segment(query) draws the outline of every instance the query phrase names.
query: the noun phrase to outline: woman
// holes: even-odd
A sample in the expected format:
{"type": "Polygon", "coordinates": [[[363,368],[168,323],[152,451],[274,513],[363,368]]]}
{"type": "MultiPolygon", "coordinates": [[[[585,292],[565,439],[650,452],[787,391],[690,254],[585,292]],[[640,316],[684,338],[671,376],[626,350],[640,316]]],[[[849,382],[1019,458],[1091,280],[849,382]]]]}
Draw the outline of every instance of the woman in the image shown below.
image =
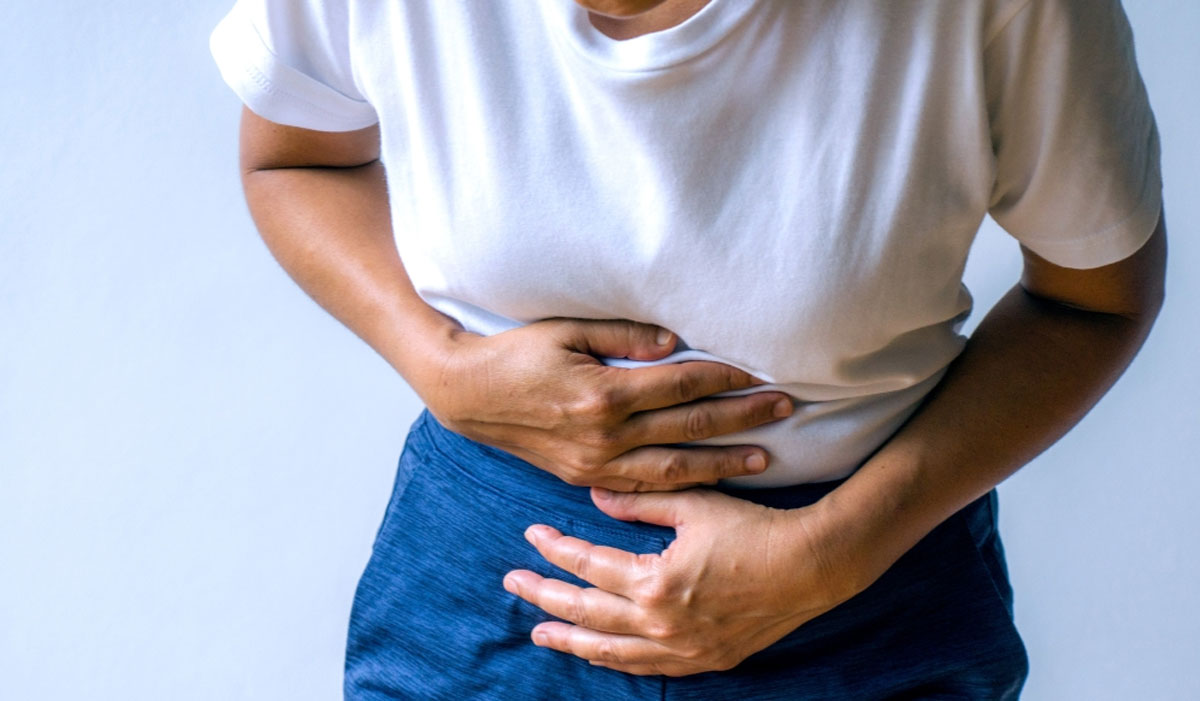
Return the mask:
{"type": "Polygon", "coordinates": [[[878,3],[865,0],[535,0],[500,3],[241,0],[212,37],[221,72],[247,104],[241,136],[244,183],[255,221],[276,258],[309,294],[386,358],[428,405],[407,439],[392,499],[355,598],[347,655],[346,698],[1011,698],[1027,674],[995,523],[995,486],[1067,431],[1111,385],[1142,344],[1161,303],[1165,249],[1156,133],[1119,3],[1071,0],[878,3]],[[966,342],[956,331],[971,307],[960,280],[970,242],[986,213],[1021,241],[1025,273],[966,342]]]}

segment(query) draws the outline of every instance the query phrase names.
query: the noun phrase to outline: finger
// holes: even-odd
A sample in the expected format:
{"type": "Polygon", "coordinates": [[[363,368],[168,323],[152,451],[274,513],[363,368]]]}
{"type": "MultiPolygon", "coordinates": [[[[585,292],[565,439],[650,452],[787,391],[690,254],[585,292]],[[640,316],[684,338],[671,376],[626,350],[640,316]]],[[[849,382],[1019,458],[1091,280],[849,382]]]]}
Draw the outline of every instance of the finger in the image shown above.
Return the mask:
{"type": "Polygon", "coordinates": [[[760,392],[742,396],[703,401],[634,414],[619,429],[619,443],[626,445],[647,445],[680,443],[699,440],[738,432],[790,416],[793,410],[792,399],[782,392],[760,392]]]}
{"type": "Polygon", "coordinates": [[[680,492],[619,493],[599,488],[593,488],[590,495],[597,507],[607,515],[622,521],[636,521],[677,528],[695,514],[695,507],[712,491],[704,490],[691,490],[680,492]]]}
{"type": "Polygon", "coordinates": [[[561,334],[560,339],[564,346],[590,355],[617,358],[628,358],[638,360],[656,360],[665,357],[674,349],[677,338],[672,332],[657,326],[625,320],[556,319],[561,334]]]}
{"type": "Polygon", "coordinates": [[[700,486],[713,486],[717,483],[714,479],[698,482],[667,483],[653,482],[622,477],[606,477],[598,479],[593,483],[585,485],[599,487],[622,493],[631,493],[655,491],[679,491],[700,486]]]}
{"type": "Polygon", "coordinates": [[[548,562],[605,591],[629,597],[636,582],[641,579],[654,555],[641,555],[606,546],[595,545],[581,539],[565,535],[551,527],[539,524],[526,529],[526,538],[548,562]]]}
{"type": "MultiPolygon", "coordinates": [[[[625,453],[609,462],[607,467],[624,478],[653,485],[710,484],[720,479],[761,473],[767,468],[769,457],[765,450],[756,446],[684,447],[645,446],[625,453]]],[[[663,491],[662,487],[656,490],[640,489],[619,489],[615,491],[663,491]]]]}
{"type": "Polygon", "coordinates": [[[692,675],[715,670],[698,666],[689,661],[679,660],[679,661],[650,664],[629,664],[609,663],[597,661],[589,661],[590,665],[604,667],[629,674],[644,676],[656,675],[678,677],[692,675]]]}
{"type": "Polygon", "coordinates": [[[555,472],[546,466],[547,461],[536,453],[527,452],[515,446],[506,446],[506,450],[521,458],[554,474],[574,485],[581,486],[597,486],[620,492],[663,491],[671,491],[700,486],[713,486],[716,480],[699,480],[692,482],[662,483],[621,476],[618,470],[605,469],[603,474],[588,476],[581,480],[579,475],[566,475],[555,472]]]}
{"type": "Polygon", "coordinates": [[[504,580],[505,589],[553,616],[595,630],[614,633],[637,634],[638,607],[629,599],[595,588],[584,588],[556,579],[546,578],[527,570],[516,570],[507,574],[504,580]]]}
{"type": "Polygon", "coordinates": [[[617,399],[632,412],[650,410],[682,404],[723,392],[744,389],[763,384],[749,373],[727,364],[707,361],[688,361],[654,366],[628,369],[622,368],[613,368],[620,378],[615,385],[617,399]]]}
{"type": "Polygon", "coordinates": [[[603,667],[628,674],[643,676],[661,675],[664,674],[661,667],[654,665],[609,663],[598,661],[590,661],[589,664],[596,666],[603,667]]]}
{"type": "Polygon", "coordinates": [[[673,656],[669,649],[659,643],[642,637],[602,632],[579,626],[560,622],[541,623],[533,629],[531,637],[537,645],[565,652],[587,660],[615,664],[634,664],[651,665],[659,661],[671,660],[673,656]]]}

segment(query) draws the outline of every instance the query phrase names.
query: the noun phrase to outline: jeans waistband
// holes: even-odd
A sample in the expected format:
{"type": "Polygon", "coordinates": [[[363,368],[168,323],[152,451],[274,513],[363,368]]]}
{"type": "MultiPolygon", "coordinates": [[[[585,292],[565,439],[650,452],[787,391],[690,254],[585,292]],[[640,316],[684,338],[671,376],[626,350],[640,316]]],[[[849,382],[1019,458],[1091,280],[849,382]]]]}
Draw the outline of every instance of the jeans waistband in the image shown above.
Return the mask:
{"type": "MultiPolygon", "coordinates": [[[[414,432],[426,441],[444,457],[464,472],[466,477],[500,489],[511,497],[540,502],[561,500],[591,506],[588,488],[570,485],[554,475],[522,459],[504,451],[475,441],[444,427],[425,409],[414,425],[414,432]]],[[[733,496],[773,508],[797,508],[814,503],[841,484],[844,480],[759,489],[718,485],[715,489],[733,496]]]]}

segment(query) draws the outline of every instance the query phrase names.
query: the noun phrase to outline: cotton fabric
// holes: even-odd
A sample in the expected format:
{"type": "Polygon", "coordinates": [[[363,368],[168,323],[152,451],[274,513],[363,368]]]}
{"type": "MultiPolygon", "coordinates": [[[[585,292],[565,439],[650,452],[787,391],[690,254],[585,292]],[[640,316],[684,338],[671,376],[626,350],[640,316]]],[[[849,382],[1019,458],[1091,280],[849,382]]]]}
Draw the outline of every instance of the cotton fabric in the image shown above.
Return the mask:
{"type": "Polygon", "coordinates": [[[675,28],[618,42],[598,32],[573,0],[473,1],[240,0],[212,37],[221,72],[250,108],[269,120],[312,129],[343,131],[379,123],[397,246],[416,289],[425,301],[476,333],[493,334],[546,317],[621,318],[662,325],[680,335],[680,351],[658,362],[709,358],[745,369],[795,398],[796,410],[787,420],[700,443],[762,445],[773,457],[766,473],[729,481],[743,486],[770,487],[846,477],[883,443],[912,412],[964,346],[958,330],[972,305],[961,278],[970,244],[988,212],[1023,244],[1058,265],[1094,268],[1137,251],[1154,229],[1161,203],[1157,133],[1137,69],[1128,24],[1117,0],[950,0],[918,2],[863,0],[715,0],[675,28]]]}

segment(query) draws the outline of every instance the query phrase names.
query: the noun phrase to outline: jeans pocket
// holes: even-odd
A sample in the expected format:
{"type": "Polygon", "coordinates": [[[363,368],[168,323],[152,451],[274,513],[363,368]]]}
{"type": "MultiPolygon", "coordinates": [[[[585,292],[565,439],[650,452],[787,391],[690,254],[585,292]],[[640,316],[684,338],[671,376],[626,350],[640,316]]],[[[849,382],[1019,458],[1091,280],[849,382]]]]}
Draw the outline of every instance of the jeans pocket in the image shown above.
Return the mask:
{"type": "Polygon", "coordinates": [[[928,534],[866,590],[828,612],[808,621],[780,641],[751,657],[735,670],[740,673],[769,675],[780,685],[789,684],[814,698],[895,699],[935,698],[1014,699],[1027,674],[1027,662],[1023,645],[989,569],[971,535],[966,518],[974,513],[969,509],[955,515],[928,534]]]}
{"type": "Polygon", "coordinates": [[[416,445],[417,438],[415,434],[410,433],[405,443],[398,461],[392,489],[383,517],[375,535],[375,543],[379,542],[396,518],[398,513],[402,508],[403,499],[418,470],[424,462],[420,447],[416,445]]]}
{"type": "Polygon", "coordinates": [[[1012,616],[1012,591],[1008,579],[995,518],[995,494],[991,493],[953,516],[945,526],[955,530],[955,539],[964,551],[956,580],[962,614],[969,622],[970,645],[970,663],[947,679],[927,689],[953,691],[969,698],[1017,699],[1028,675],[1028,655],[1012,616]]]}

